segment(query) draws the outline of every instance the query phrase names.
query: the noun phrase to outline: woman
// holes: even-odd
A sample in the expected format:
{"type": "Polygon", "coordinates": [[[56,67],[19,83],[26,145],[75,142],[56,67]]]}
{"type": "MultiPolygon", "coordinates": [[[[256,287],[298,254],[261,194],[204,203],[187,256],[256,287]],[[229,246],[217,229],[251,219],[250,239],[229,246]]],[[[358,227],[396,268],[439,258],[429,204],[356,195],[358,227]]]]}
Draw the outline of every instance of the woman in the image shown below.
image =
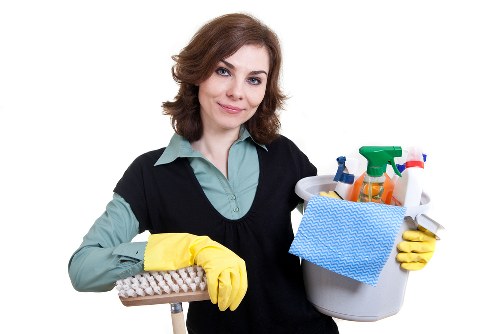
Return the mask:
{"type": "Polygon", "coordinates": [[[141,155],[132,163],[116,186],[113,199],[85,237],[83,243],[70,260],[69,271],[73,286],[80,291],[109,291],[116,280],[147,270],[175,269],[194,263],[205,267],[211,301],[190,303],[187,319],[189,333],[337,333],[337,327],[331,318],[318,313],[306,299],[298,257],[287,253],[293,238],[290,215],[299,202],[293,187],[299,179],[316,174],[316,169],[293,143],[278,133],[280,123],[276,111],[283,106],[285,98],[279,87],[281,52],[277,36],[255,18],[242,14],[230,14],[216,18],[201,28],[179,55],[174,57],[173,77],[181,85],[174,101],[164,103],[165,114],[170,115],[176,133],[166,148],[141,155]],[[148,229],[152,233],[147,242],[130,242],[135,235],[148,229]]]}
{"type": "Polygon", "coordinates": [[[171,117],[175,133],[167,147],[141,155],[128,168],[114,190],[114,195],[105,212],[93,225],[69,263],[69,272],[74,288],[80,291],[107,291],[112,289],[116,280],[148,270],[171,270],[194,264],[202,266],[206,270],[211,301],[190,303],[187,319],[189,333],[338,333],[336,323],[329,317],[321,314],[306,300],[299,259],[288,252],[293,236],[290,213],[301,203],[293,188],[300,178],[316,175],[316,169],[302,152],[288,139],[278,134],[280,124],[276,111],[283,105],[285,97],[278,84],[281,66],[281,53],[278,39],[272,31],[253,17],[242,14],[229,14],[214,19],[201,28],[178,56],[173,57],[176,62],[171,73],[180,86],[175,100],[163,104],[165,113],[171,117]],[[146,230],[152,232],[147,242],[130,242],[134,237],[146,230]]]}

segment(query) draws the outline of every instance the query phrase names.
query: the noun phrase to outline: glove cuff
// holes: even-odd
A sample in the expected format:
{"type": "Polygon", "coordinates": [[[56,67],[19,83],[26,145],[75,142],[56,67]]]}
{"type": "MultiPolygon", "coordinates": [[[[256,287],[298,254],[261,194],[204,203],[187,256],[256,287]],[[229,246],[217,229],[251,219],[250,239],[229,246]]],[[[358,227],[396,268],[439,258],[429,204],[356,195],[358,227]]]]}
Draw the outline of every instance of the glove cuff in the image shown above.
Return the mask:
{"type": "Polygon", "coordinates": [[[191,243],[201,237],[186,233],[161,233],[150,235],[147,242],[144,255],[144,271],[157,271],[174,270],[189,266],[194,264],[194,255],[196,254],[191,251],[191,243]]]}

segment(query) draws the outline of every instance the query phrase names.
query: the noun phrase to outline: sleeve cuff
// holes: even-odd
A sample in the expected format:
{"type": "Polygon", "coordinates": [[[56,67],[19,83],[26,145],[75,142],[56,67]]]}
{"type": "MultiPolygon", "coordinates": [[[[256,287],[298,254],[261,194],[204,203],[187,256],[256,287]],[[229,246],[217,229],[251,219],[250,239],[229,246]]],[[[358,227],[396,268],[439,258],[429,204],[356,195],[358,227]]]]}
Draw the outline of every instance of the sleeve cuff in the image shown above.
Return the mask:
{"type": "Polygon", "coordinates": [[[144,254],[147,242],[132,242],[130,243],[123,243],[116,247],[112,254],[118,256],[122,256],[139,260],[139,261],[143,261],[144,259],[144,254]]]}

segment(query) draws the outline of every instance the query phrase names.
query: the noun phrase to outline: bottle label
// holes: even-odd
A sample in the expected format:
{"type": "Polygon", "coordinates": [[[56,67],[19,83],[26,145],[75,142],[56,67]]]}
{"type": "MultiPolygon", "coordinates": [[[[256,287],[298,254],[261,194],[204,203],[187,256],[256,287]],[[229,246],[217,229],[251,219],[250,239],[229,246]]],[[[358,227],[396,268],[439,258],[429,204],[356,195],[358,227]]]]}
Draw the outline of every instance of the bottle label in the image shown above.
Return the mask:
{"type": "Polygon", "coordinates": [[[384,187],[383,183],[375,182],[363,182],[359,195],[359,202],[368,202],[383,203],[382,199],[382,195],[384,192],[384,187]]]}

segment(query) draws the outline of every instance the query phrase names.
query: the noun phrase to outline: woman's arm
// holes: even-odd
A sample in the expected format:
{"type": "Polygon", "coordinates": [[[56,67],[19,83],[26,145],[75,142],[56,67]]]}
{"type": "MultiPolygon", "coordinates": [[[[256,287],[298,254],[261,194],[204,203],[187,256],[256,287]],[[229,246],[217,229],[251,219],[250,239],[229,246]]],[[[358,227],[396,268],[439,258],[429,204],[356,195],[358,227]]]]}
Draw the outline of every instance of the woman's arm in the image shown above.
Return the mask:
{"type": "Polygon", "coordinates": [[[129,204],[120,195],[114,194],[113,198],[108,204],[104,213],[96,221],[84,238],[82,244],[72,255],[68,265],[68,271],[73,287],[78,291],[95,292],[108,291],[112,289],[116,280],[137,274],[143,271],[144,248],[147,242],[130,242],[138,234],[139,224],[129,204]]]}

